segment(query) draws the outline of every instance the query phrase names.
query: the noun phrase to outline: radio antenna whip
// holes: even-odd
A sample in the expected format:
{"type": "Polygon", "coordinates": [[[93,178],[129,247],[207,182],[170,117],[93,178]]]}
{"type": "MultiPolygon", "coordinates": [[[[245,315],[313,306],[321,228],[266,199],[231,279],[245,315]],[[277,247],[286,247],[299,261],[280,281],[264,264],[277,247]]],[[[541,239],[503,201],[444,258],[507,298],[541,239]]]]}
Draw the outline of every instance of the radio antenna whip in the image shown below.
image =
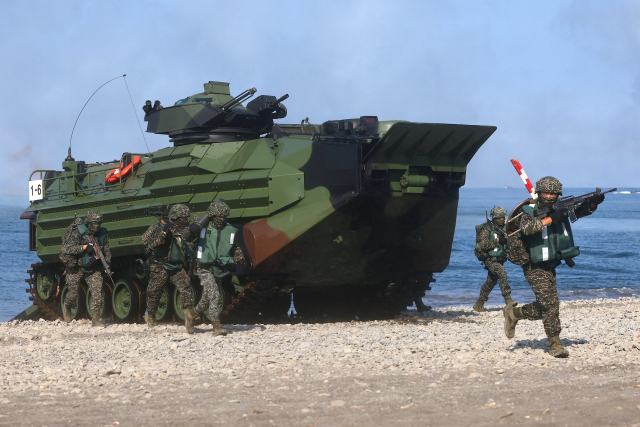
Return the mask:
{"type": "Polygon", "coordinates": [[[146,146],[149,153],[151,152],[149,148],[143,131],[136,111],[128,85],[126,79],[126,74],[125,74],[121,77],[123,77],[130,99],[133,110],[134,108],[134,113],[136,117],[142,136],[146,146]]]}
{"type": "Polygon", "coordinates": [[[120,78],[124,78],[127,74],[120,76],[119,76],[110,80],[106,82],[102,85],[92,94],[84,105],[79,114],[75,122],[72,130],[68,152],[68,156],[66,160],[73,160],[73,157],[71,155],[71,146],[73,134],[78,121],[80,116],[88,103],[92,98],[101,88],[107,84],[112,81],[120,78]]]}

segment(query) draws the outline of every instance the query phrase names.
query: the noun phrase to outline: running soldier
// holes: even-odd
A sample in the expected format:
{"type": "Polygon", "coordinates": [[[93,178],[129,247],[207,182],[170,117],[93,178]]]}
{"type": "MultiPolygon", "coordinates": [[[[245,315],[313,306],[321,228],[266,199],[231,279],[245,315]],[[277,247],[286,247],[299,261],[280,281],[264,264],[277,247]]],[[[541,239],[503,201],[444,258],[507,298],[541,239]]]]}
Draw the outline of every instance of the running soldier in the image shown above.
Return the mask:
{"type": "Polygon", "coordinates": [[[203,290],[202,298],[194,309],[185,310],[185,320],[188,332],[193,334],[193,323],[198,316],[203,316],[208,307],[213,326],[213,336],[227,335],[226,330],[222,328],[220,320],[220,293],[219,286],[221,278],[230,274],[235,269],[235,265],[245,260],[242,250],[234,243],[237,229],[225,222],[230,213],[230,209],[225,201],[220,200],[212,203],[206,212],[210,222],[206,228],[202,228],[200,224],[193,223],[191,233],[199,235],[197,254],[198,260],[198,274],[203,290]]]}
{"type": "Polygon", "coordinates": [[[106,228],[100,226],[104,218],[100,212],[91,210],[86,213],[84,220],[76,218],[62,237],[62,246],[60,258],[66,267],[66,281],[68,289],[63,306],[63,317],[66,322],[71,322],[71,310],[74,303],[77,299],[80,283],[83,277],[91,293],[92,327],[105,327],[104,323],[99,320],[102,303],[102,287],[103,283],[102,264],[96,257],[95,249],[89,239],[89,235],[93,235],[103,254],[108,265],[111,261],[111,255],[106,228]]]}
{"type": "MultiPolygon", "coordinates": [[[[557,178],[547,176],[536,182],[537,205],[524,205],[522,218],[516,224],[524,237],[522,241],[528,253],[528,261],[522,264],[524,274],[536,297],[536,302],[526,304],[520,307],[506,306],[504,310],[504,325],[505,333],[508,338],[514,338],[516,323],[521,319],[542,320],[549,342],[551,355],[558,358],[566,358],[570,354],[562,345],[560,339],[561,325],[559,315],[559,302],[555,268],[564,260],[570,266],[574,265],[572,258],[579,255],[579,248],[574,245],[570,222],[565,213],[553,210],[550,216],[540,220],[534,219],[534,210],[551,207],[562,193],[562,185],[557,178]]],[[[598,194],[575,208],[576,217],[581,218],[592,214],[604,200],[604,194],[598,194]]]]}
{"type": "Polygon", "coordinates": [[[150,328],[157,326],[156,314],[161,296],[167,284],[171,282],[179,290],[182,300],[184,310],[192,309],[194,302],[194,296],[189,277],[185,270],[192,255],[191,242],[197,237],[190,234],[188,220],[190,213],[188,206],[177,204],[171,207],[168,217],[172,222],[160,221],[150,227],[143,235],[141,240],[150,254],[149,263],[150,276],[147,288],[147,313],[144,317],[147,324],[150,328]]]}
{"type": "Polygon", "coordinates": [[[481,288],[479,298],[472,308],[478,312],[484,312],[485,310],[483,306],[489,298],[489,294],[498,282],[506,305],[518,305],[511,298],[511,289],[508,283],[506,270],[503,265],[507,261],[506,250],[507,242],[505,220],[507,212],[505,208],[497,206],[491,210],[491,220],[480,225],[476,226],[476,243],[474,251],[479,260],[482,261],[488,271],[487,279],[481,288]]]}

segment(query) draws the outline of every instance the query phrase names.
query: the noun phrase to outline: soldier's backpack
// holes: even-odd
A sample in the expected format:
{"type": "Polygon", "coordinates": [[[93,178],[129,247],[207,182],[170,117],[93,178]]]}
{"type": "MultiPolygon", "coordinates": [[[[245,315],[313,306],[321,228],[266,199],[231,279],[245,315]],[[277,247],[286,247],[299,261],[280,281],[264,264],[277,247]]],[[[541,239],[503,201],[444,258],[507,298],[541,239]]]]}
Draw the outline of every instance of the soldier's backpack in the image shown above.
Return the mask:
{"type": "MultiPolygon", "coordinates": [[[[61,253],[59,257],[63,264],[69,269],[74,269],[79,267],[78,262],[82,259],[72,255],[61,253]]],[[[69,226],[61,238],[63,246],[70,239],[74,229],[77,229],[77,225],[80,221],[80,219],[76,218],[73,223],[69,226]]]]}
{"type": "Polygon", "coordinates": [[[478,260],[482,262],[483,262],[490,257],[489,256],[488,251],[485,251],[478,248],[477,244],[481,242],[481,237],[480,235],[484,228],[486,223],[482,223],[484,224],[477,225],[475,226],[476,234],[476,245],[474,248],[474,253],[478,260]]]}
{"type": "MultiPolygon", "coordinates": [[[[508,238],[507,250],[506,251],[507,259],[514,264],[522,266],[526,264],[530,261],[529,252],[529,246],[528,237],[523,235],[519,232],[508,238]]],[[[520,221],[516,217],[522,213],[522,206],[531,203],[531,200],[527,199],[516,206],[512,211],[509,220],[513,218],[517,220],[512,222],[507,227],[507,234],[513,234],[520,225],[520,221]]]]}

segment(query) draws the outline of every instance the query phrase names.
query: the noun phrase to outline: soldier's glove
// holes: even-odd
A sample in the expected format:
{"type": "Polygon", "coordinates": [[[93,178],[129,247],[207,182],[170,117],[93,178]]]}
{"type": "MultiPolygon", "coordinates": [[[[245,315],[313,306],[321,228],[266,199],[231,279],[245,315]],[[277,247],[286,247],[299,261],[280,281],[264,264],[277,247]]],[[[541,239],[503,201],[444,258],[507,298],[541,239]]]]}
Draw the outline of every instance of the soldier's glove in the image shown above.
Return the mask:
{"type": "Polygon", "coordinates": [[[190,225],[189,229],[191,234],[192,234],[195,236],[199,236],[201,232],[202,228],[199,223],[194,223],[190,225]]]}
{"type": "Polygon", "coordinates": [[[507,238],[503,236],[499,236],[498,239],[499,244],[503,245],[507,243],[507,238]]]}
{"type": "Polygon", "coordinates": [[[168,223],[161,223],[162,230],[166,233],[170,231],[171,227],[172,226],[168,223]]]}
{"type": "Polygon", "coordinates": [[[553,223],[557,223],[561,222],[564,218],[564,213],[558,210],[554,210],[549,216],[551,219],[553,223]]]}
{"type": "Polygon", "coordinates": [[[87,245],[87,247],[85,249],[85,253],[90,256],[94,254],[95,252],[93,245],[87,245]]]}
{"type": "Polygon", "coordinates": [[[605,195],[603,194],[595,194],[591,199],[591,203],[592,203],[597,206],[605,200],[605,195]]]}

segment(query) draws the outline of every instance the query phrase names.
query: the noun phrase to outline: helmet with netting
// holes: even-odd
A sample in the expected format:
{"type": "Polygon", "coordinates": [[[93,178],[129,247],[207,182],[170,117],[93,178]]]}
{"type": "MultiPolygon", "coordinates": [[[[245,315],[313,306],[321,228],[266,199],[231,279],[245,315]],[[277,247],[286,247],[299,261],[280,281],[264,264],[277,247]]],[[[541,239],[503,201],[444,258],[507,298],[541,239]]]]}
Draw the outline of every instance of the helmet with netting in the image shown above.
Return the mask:
{"type": "Polygon", "coordinates": [[[497,206],[492,209],[490,213],[491,217],[492,220],[498,218],[502,218],[506,217],[507,213],[507,211],[504,207],[497,206]]]}
{"type": "Polygon", "coordinates": [[[177,204],[172,206],[168,214],[168,215],[171,220],[175,220],[182,217],[187,217],[190,215],[190,211],[188,207],[185,205],[181,204],[177,204]]]}
{"type": "Polygon", "coordinates": [[[102,223],[103,219],[103,215],[100,213],[102,212],[96,211],[91,210],[86,213],[85,217],[85,221],[88,222],[93,222],[102,223]]]}
{"type": "Polygon", "coordinates": [[[224,199],[219,200],[211,203],[207,211],[207,215],[211,217],[216,216],[222,217],[226,217],[230,215],[230,208],[224,199]]]}
{"type": "Polygon", "coordinates": [[[535,192],[539,195],[541,193],[546,193],[562,195],[562,185],[558,179],[550,176],[547,176],[542,178],[536,182],[535,192]]]}

